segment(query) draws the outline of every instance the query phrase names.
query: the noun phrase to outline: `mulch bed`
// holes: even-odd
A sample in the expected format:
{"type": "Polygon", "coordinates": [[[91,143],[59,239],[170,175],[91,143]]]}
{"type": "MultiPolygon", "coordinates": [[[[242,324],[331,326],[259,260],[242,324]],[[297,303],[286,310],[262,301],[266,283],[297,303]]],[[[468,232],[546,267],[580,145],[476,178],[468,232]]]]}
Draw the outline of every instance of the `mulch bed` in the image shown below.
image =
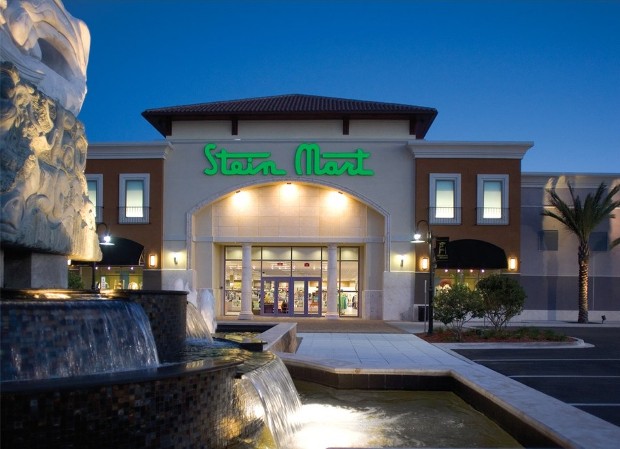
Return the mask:
{"type": "MultiPolygon", "coordinates": [[[[496,342],[509,343],[544,342],[553,342],[570,341],[571,338],[552,330],[535,328],[512,328],[499,331],[492,329],[467,329],[463,331],[460,342],[465,343],[498,343],[496,342]]],[[[431,343],[450,343],[457,342],[455,334],[448,330],[441,328],[435,331],[430,336],[426,333],[415,334],[420,338],[431,343]]]]}

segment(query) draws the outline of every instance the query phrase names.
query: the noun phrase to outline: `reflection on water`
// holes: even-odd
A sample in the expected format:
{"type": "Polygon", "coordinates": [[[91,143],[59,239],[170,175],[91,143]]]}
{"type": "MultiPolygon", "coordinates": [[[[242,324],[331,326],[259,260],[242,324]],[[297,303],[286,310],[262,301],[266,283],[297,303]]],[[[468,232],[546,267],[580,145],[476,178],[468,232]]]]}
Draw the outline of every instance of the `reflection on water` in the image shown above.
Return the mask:
{"type": "MultiPolygon", "coordinates": [[[[303,426],[293,437],[294,442],[290,447],[278,449],[322,449],[330,447],[414,447],[471,448],[475,447],[512,448],[522,447],[518,442],[492,421],[474,409],[452,392],[338,390],[311,383],[295,381],[295,384],[300,394],[302,405],[300,420],[303,426]]],[[[268,432],[259,439],[246,444],[248,449],[276,449],[275,445],[268,432]]]]}

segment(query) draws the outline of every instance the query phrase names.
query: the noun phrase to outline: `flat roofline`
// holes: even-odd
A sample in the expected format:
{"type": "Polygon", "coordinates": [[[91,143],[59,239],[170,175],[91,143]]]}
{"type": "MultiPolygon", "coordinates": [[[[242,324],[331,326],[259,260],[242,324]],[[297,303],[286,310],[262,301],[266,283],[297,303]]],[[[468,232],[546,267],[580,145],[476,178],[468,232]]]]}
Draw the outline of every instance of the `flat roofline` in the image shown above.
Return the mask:
{"type": "Polygon", "coordinates": [[[535,145],[530,141],[438,141],[412,140],[407,142],[409,148],[416,159],[429,158],[438,159],[445,158],[457,159],[462,158],[473,159],[477,158],[486,159],[523,159],[527,151],[535,145]]]}

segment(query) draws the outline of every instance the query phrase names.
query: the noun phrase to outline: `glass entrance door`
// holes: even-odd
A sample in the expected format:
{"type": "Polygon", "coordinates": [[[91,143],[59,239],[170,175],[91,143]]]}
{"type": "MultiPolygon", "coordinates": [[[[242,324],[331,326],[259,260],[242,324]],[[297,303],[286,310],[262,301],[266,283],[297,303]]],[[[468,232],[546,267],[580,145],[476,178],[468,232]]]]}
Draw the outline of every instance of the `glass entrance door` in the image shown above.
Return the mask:
{"type": "Polygon", "coordinates": [[[318,277],[276,277],[272,278],[262,278],[261,283],[260,306],[260,315],[266,315],[312,316],[321,316],[323,305],[322,296],[322,280],[318,277]]]}

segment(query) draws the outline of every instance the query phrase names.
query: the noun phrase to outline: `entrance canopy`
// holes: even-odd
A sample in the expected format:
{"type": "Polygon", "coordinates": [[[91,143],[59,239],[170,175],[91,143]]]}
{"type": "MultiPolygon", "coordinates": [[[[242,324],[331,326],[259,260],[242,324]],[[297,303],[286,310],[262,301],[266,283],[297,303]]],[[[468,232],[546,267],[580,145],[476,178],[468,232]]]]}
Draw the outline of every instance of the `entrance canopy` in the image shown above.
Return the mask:
{"type": "Polygon", "coordinates": [[[112,237],[113,245],[101,245],[102,254],[103,254],[102,260],[98,263],[99,265],[118,266],[139,266],[142,262],[141,258],[144,248],[144,246],[139,243],[132,240],[120,237],[112,237]]]}
{"type": "Polygon", "coordinates": [[[437,268],[450,269],[507,269],[507,258],[504,250],[496,245],[485,241],[473,239],[462,239],[448,242],[446,247],[447,259],[437,259],[437,268]]]}

